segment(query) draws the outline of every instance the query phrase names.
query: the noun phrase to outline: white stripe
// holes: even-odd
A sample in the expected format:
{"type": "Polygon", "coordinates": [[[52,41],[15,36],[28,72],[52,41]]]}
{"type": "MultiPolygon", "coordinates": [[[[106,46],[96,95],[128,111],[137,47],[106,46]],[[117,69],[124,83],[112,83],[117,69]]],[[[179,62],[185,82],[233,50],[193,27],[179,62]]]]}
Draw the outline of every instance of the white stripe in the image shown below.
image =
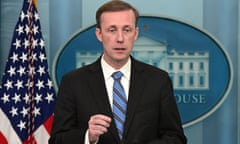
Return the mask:
{"type": "Polygon", "coordinates": [[[43,124],[34,132],[34,136],[36,140],[37,144],[48,144],[48,140],[50,137],[48,133],[43,124]]]}
{"type": "Polygon", "coordinates": [[[12,127],[12,126],[9,120],[5,114],[2,110],[1,108],[0,110],[0,130],[3,135],[4,135],[7,140],[9,144],[22,144],[21,140],[20,139],[13,128],[12,127]]]}

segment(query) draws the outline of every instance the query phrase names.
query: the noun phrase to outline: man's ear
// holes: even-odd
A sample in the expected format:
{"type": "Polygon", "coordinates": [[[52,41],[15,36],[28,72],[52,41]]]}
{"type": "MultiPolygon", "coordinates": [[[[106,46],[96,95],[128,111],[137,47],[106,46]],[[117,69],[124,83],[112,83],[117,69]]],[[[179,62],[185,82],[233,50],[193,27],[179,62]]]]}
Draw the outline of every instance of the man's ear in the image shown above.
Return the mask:
{"type": "Polygon", "coordinates": [[[102,41],[102,36],[101,29],[100,28],[96,28],[96,29],[95,33],[97,38],[101,43],[102,41]]]}

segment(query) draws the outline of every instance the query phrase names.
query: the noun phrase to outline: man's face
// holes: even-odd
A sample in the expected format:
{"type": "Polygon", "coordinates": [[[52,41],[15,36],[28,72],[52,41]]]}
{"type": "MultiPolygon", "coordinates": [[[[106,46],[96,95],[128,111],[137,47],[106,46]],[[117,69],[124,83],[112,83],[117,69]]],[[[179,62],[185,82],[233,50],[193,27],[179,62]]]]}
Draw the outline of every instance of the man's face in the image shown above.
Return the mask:
{"type": "Polygon", "coordinates": [[[117,65],[121,66],[126,63],[133,48],[134,42],[137,38],[138,34],[138,29],[135,25],[135,16],[132,10],[124,10],[126,11],[112,12],[104,12],[101,16],[100,24],[101,28],[97,28],[96,31],[96,35],[99,41],[101,41],[103,45],[104,49],[104,58],[107,63],[114,67],[117,65]]]}

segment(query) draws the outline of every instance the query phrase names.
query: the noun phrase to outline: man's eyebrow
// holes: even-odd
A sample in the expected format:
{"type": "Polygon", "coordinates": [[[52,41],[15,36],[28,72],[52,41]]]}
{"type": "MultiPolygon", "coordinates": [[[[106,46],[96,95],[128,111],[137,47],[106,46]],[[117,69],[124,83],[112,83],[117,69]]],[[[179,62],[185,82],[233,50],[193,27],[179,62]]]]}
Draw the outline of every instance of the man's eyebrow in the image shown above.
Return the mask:
{"type": "Polygon", "coordinates": [[[132,28],[132,26],[130,25],[126,25],[122,28],[132,28]]]}
{"type": "Polygon", "coordinates": [[[117,26],[115,25],[110,25],[109,28],[117,28],[117,26]]]}
{"type": "MultiPolygon", "coordinates": [[[[129,27],[130,28],[134,26],[129,25],[125,25],[121,28],[128,28],[129,27]]],[[[118,26],[114,25],[111,25],[107,27],[111,28],[118,28],[118,26]]]]}
{"type": "Polygon", "coordinates": [[[106,29],[118,29],[118,28],[123,29],[130,28],[128,29],[133,29],[135,27],[131,25],[124,25],[123,27],[119,27],[116,25],[108,25],[110,26],[106,27],[106,29]]]}

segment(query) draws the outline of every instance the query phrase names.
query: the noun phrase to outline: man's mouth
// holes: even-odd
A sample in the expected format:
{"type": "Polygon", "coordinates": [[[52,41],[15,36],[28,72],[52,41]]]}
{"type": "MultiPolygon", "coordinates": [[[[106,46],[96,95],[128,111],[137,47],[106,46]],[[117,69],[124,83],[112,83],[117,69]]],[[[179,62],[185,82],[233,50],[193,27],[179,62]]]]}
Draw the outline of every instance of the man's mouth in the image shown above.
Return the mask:
{"type": "Polygon", "coordinates": [[[114,50],[125,50],[125,48],[114,48],[114,50]]]}

